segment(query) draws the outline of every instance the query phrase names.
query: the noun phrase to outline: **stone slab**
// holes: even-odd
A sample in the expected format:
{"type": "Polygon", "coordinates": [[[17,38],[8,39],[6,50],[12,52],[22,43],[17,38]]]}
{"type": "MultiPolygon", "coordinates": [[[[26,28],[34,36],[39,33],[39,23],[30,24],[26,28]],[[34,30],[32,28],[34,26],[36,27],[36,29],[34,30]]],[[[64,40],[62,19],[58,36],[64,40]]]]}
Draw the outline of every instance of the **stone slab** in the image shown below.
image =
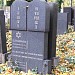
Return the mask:
{"type": "Polygon", "coordinates": [[[3,64],[7,62],[5,61],[9,60],[7,58],[9,54],[10,53],[6,53],[4,54],[0,53],[0,64],[3,64]]]}
{"type": "Polygon", "coordinates": [[[15,0],[11,6],[11,15],[10,13],[11,17],[10,21],[11,19],[10,23],[11,21],[10,28],[10,29],[21,30],[26,30],[26,26],[27,28],[26,24],[27,26],[26,21],[27,18],[26,15],[27,11],[26,13],[27,2],[23,0],[16,0],[16,2],[15,0]]]}
{"type": "Polygon", "coordinates": [[[27,30],[30,31],[39,31],[48,32],[49,30],[50,16],[50,8],[47,2],[38,0],[33,0],[35,1],[32,1],[29,5],[27,13],[27,30]]]}
{"type": "Polygon", "coordinates": [[[57,27],[57,19],[58,5],[56,4],[57,3],[49,2],[50,10],[50,30],[48,36],[48,48],[49,46],[48,51],[48,59],[52,59],[51,58],[56,56],[56,41],[57,27]]]}
{"type": "Polygon", "coordinates": [[[58,13],[58,17],[57,24],[57,35],[66,33],[68,29],[68,13],[58,13]]]}
{"type": "MultiPolygon", "coordinates": [[[[3,54],[7,52],[6,45],[6,32],[5,29],[6,31],[5,26],[5,16],[3,15],[0,15],[0,53],[4,53],[3,54]]],[[[0,11],[3,12],[4,15],[4,12],[5,11],[0,11]]]]}
{"type": "Polygon", "coordinates": [[[39,72],[41,68],[41,72],[42,71],[43,61],[48,58],[48,52],[47,54],[48,50],[48,33],[39,32],[35,32],[21,31],[17,31],[13,30],[12,33],[12,60],[16,62],[16,60],[19,64],[19,67],[26,72],[28,72],[26,71],[30,68],[28,67],[33,68],[33,67],[34,66],[34,69],[35,67],[37,65],[39,72]],[[31,67],[29,66],[32,65],[31,67]],[[33,65],[32,64],[33,62],[33,65]],[[34,63],[35,65],[35,66],[34,65],[34,63]]]}

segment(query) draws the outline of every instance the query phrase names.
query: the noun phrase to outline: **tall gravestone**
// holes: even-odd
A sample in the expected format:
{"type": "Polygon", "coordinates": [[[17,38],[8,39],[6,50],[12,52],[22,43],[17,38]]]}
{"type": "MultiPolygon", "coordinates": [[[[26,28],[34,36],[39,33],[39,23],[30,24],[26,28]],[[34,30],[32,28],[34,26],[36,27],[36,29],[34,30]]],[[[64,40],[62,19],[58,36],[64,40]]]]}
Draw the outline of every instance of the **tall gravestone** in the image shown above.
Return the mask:
{"type": "Polygon", "coordinates": [[[11,23],[10,28],[12,31],[12,59],[15,63],[18,62],[19,62],[19,65],[20,69],[26,71],[25,68],[25,64],[26,60],[25,63],[23,59],[26,59],[22,56],[26,56],[23,54],[25,53],[27,49],[26,47],[27,43],[26,45],[27,41],[26,43],[27,39],[26,41],[27,37],[27,32],[25,32],[27,29],[27,21],[26,23],[27,19],[27,9],[26,8],[28,4],[25,0],[16,0],[12,3],[11,8],[11,15],[10,13],[11,17],[11,22],[10,20],[11,23]]]}
{"type": "MultiPolygon", "coordinates": [[[[37,59],[37,60],[33,58],[29,59],[31,58],[28,58],[28,68],[30,69],[34,68],[34,70],[37,66],[38,68],[38,72],[42,72],[42,74],[45,70],[45,61],[47,61],[46,64],[48,64],[48,63],[51,64],[51,62],[46,60],[48,60],[48,35],[50,24],[50,8],[48,4],[44,1],[37,0],[33,0],[29,5],[29,7],[27,13],[27,30],[31,33],[27,36],[31,38],[28,38],[30,41],[31,39],[32,41],[29,42],[32,43],[33,42],[33,46],[32,44],[30,48],[32,50],[28,51],[30,52],[28,53],[37,54],[33,56],[38,58],[37,59]],[[33,41],[33,38],[35,40],[33,41]],[[29,36],[31,35],[31,37],[29,36]],[[35,42],[35,46],[34,44],[35,42]]],[[[46,68],[47,72],[45,73],[50,73],[50,71],[51,67],[48,67],[46,68]]],[[[50,65],[46,65],[48,66],[50,65]]]]}
{"type": "Polygon", "coordinates": [[[50,9],[50,27],[48,37],[49,41],[48,39],[48,48],[49,46],[48,55],[48,59],[52,59],[51,58],[56,56],[56,41],[57,27],[57,14],[58,16],[57,12],[58,8],[57,9],[57,4],[52,2],[51,4],[51,2],[49,3],[50,9]]]}
{"type": "MultiPolygon", "coordinates": [[[[15,19],[13,19],[17,17],[17,13],[16,15],[17,12],[15,12],[16,16],[15,14],[14,18],[13,17],[14,13],[12,16],[12,11],[13,13],[15,9],[17,11],[15,8],[15,7],[18,8],[18,6],[22,5],[20,0],[20,4],[18,3],[19,1],[17,0],[12,4],[11,9],[11,21],[12,37],[12,60],[19,63],[19,67],[23,70],[27,72],[27,70],[31,69],[30,70],[37,68],[35,67],[38,67],[38,72],[44,72],[44,70],[47,71],[44,73],[50,73],[50,71],[51,67],[49,67],[45,70],[44,67],[45,63],[46,64],[50,65],[51,63],[51,61],[47,60],[48,56],[48,34],[47,32],[49,31],[49,27],[50,15],[49,17],[50,13],[50,10],[48,5],[45,1],[43,2],[39,0],[40,1],[35,0],[30,3],[29,6],[27,13],[27,21],[27,25],[20,21],[21,24],[20,25],[24,28],[19,27],[21,28],[19,29],[14,26],[17,26],[13,24],[15,24],[17,20],[15,19]],[[25,30],[26,30],[24,26],[24,25],[27,26],[27,30],[29,31],[23,31],[25,30]],[[48,19],[46,22],[47,17],[48,19]],[[21,29],[22,31],[20,31],[21,29]],[[20,5],[17,5],[18,4],[20,5]],[[13,28],[14,27],[16,28],[13,28]]],[[[19,20],[25,21],[26,21],[26,17],[26,16],[23,16],[25,19],[21,19],[19,20]]],[[[25,9],[25,12],[22,12],[18,15],[21,16],[21,14],[25,13],[26,11],[25,9]]],[[[19,13],[20,11],[20,10],[18,11],[19,13]]],[[[26,7],[25,8],[26,10],[26,7]]],[[[21,9],[22,11],[22,8],[21,9]]]]}
{"type": "MultiPolygon", "coordinates": [[[[50,12],[53,10],[50,10],[50,7],[48,3],[44,1],[38,0],[33,0],[33,1],[29,3],[29,5],[23,0],[18,0],[14,1],[14,2],[11,7],[11,24],[10,28],[12,29],[12,59],[16,64],[17,62],[20,69],[25,71],[26,73],[29,70],[35,70],[39,73],[47,74],[48,72],[50,75],[51,70],[52,62],[49,58],[48,56],[49,56],[48,52],[50,52],[48,48],[49,48],[50,41],[48,44],[49,33],[51,28],[50,27],[50,14],[51,16],[50,12]],[[23,5],[22,3],[24,2],[25,6],[24,4],[24,9],[19,7],[23,5]],[[19,24],[18,22],[19,27],[17,27],[17,20],[19,20],[19,24]],[[19,17],[21,18],[17,19],[15,18],[19,16],[19,17]],[[20,10],[22,10],[25,12],[20,12],[20,10]],[[21,14],[17,15],[17,12],[21,14]],[[26,15],[22,16],[24,15],[22,14],[28,14],[26,15]],[[13,13],[14,12],[16,13],[13,13]]],[[[53,33],[52,32],[51,33],[51,38],[55,37],[54,36],[53,34],[54,33],[55,34],[55,31],[54,30],[51,30],[54,31],[53,33]]],[[[55,26],[52,21],[52,27],[55,26]]],[[[54,55],[55,53],[50,56],[52,57],[54,55]]],[[[54,22],[56,23],[56,18],[54,22]]],[[[52,53],[54,52],[51,49],[52,53]]],[[[53,42],[52,40],[51,44],[53,42]]],[[[51,19],[53,18],[52,16],[51,19]]],[[[53,9],[52,7],[51,9],[53,9]]],[[[55,39],[54,40],[55,42],[55,39]]]]}
{"type": "MultiPolygon", "coordinates": [[[[1,55],[0,59],[1,58],[3,57],[3,54],[7,53],[6,44],[6,36],[5,25],[5,21],[4,10],[0,10],[0,57],[1,55]]],[[[0,62],[1,64],[3,60],[1,59],[0,62]]]]}
{"type": "Polygon", "coordinates": [[[58,17],[57,24],[57,35],[66,33],[68,29],[68,13],[58,13],[58,17]]]}

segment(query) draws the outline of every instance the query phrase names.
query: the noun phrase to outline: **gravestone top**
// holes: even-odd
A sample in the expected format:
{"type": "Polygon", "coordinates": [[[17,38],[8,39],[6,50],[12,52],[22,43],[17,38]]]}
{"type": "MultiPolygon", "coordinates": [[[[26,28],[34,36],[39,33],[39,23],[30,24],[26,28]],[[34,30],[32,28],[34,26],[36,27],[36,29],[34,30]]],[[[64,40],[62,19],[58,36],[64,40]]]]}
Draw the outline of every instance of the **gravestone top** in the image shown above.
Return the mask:
{"type": "Polygon", "coordinates": [[[37,0],[37,1],[33,1],[29,4],[29,7],[27,12],[27,29],[28,31],[43,31],[43,32],[48,32],[49,31],[49,27],[50,26],[49,23],[50,23],[50,7],[49,7],[49,4],[46,2],[39,1],[37,0]],[[38,2],[37,2],[38,1],[38,2]]]}
{"type": "Polygon", "coordinates": [[[68,13],[58,13],[58,17],[57,24],[57,34],[63,34],[67,32],[68,26],[68,13]]]}
{"type": "Polygon", "coordinates": [[[11,15],[10,13],[11,17],[11,21],[9,22],[11,22],[10,29],[21,30],[26,30],[26,26],[27,28],[26,23],[26,19],[27,19],[26,15],[27,11],[26,12],[27,9],[26,8],[28,4],[28,2],[27,2],[23,0],[24,1],[18,0],[16,0],[16,2],[15,0],[11,6],[11,15]]]}
{"type": "Polygon", "coordinates": [[[62,16],[67,16],[65,18],[67,19],[68,18],[67,15],[69,13],[58,13],[58,20],[64,20],[64,17],[62,16]]]}

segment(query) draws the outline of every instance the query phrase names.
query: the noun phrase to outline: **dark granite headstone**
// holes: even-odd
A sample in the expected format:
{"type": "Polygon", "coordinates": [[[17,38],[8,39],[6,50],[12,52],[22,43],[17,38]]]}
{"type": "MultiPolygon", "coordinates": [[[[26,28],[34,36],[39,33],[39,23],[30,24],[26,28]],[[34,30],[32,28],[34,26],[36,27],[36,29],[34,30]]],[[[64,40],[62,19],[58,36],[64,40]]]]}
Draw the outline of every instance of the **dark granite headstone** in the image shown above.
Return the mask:
{"type": "Polygon", "coordinates": [[[4,63],[6,60],[6,55],[7,51],[6,46],[6,36],[5,25],[5,21],[4,10],[0,10],[0,63],[4,63]]]}
{"type": "Polygon", "coordinates": [[[15,0],[11,6],[11,15],[10,13],[11,17],[11,22],[10,29],[22,30],[26,30],[26,18],[27,20],[26,15],[27,11],[26,13],[27,2],[24,0],[16,0],[16,2],[15,0]]]}
{"type": "Polygon", "coordinates": [[[38,32],[28,32],[28,34],[27,38],[29,43],[28,44],[28,69],[33,70],[31,69],[36,69],[36,66],[38,68],[38,72],[42,72],[43,74],[43,67],[44,59],[45,61],[48,57],[47,58],[48,54],[48,33],[38,32]]]}
{"type": "Polygon", "coordinates": [[[28,32],[27,37],[28,43],[29,41],[28,48],[28,53],[36,54],[34,55],[29,55],[31,58],[31,56],[37,58],[43,59],[47,59],[48,53],[47,55],[48,49],[48,33],[38,32],[28,32]]]}
{"type": "MultiPolygon", "coordinates": [[[[44,69],[43,68],[44,62],[48,57],[47,58],[48,54],[48,39],[47,41],[48,37],[48,33],[38,32],[34,32],[20,31],[14,31],[13,29],[12,34],[12,59],[13,61],[18,63],[20,68],[26,72],[30,69],[31,70],[36,68],[37,67],[38,68],[38,72],[43,72],[44,69]]],[[[48,69],[51,68],[50,66],[48,69]]],[[[49,63],[51,63],[50,61],[49,63]]]]}
{"type": "Polygon", "coordinates": [[[68,13],[58,13],[58,17],[57,26],[57,35],[66,33],[68,29],[68,13]]]}
{"type": "Polygon", "coordinates": [[[68,24],[71,25],[72,25],[73,14],[73,10],[72,7],[64,7],[63,9],[65,13],[68,13],[68,24]]]}
{"type": "Polygon", "coordinates": [[[12,37],[12,59],[15,63],[16,65],[17,63],[20,69],[25,71],[26,73],[29,70],[35,70],[39,73],[42,73],[46,75],[48,72],[50,75],[51,70],[52,62],[50,59],[52,58],[50,57],[55,57],[56,53],[56,37],[57,21],[57,4],[53,3],[51,3],[49,4],[44,1],[38,0],[33,0],[33,1],[29,3],[29,6],[26,11],[26,7],[26,2],[25,2],[21,0],[17,0],[12,4],[11,9],[11,21],[12,37]],[[22,11],[20,15],[19,13],[20,17],[20,23],[18,28],[17,29],[17,24],[16,20],[17,20],[15,16],[17,16],[16,13],[18,10],[22,11]],[[24,3],[25,9],[18,7],[21,5],[23,6],[22,2],[24,3]],[[27,18],[26,17],[26,13],[27,11],[27,18]],[[26,25],[26,20],[27,20],[27,24],[26,25]],[[27,31],[25,31],[26,29],[27,26],[27,31]],[[21,18],[22,17],[24,18],[21,18]]]}
{"type": "Polygon", "coordinates": [[[6,37],[5,24],[5,20],[4,11],[2,10],[0,10],[0,53],[4,53],[3,54],[7,52],[6,45],[6,37]]]}
{"type": "Polygon", "coordinates": [[[50,9],[48,3],[46,1],[34,0],[29,4],[29,7],[27,13],[27,30],[30,31],[39,31],[48,32],[49,30],[50,16],[50,9]]]}
{"type": "Polygon", "coordinates": [[[56,56],[56,41],[57,27],[57,15],[58,7],[56,3],[51,2],[49,3],[50,9],[50,30],[48,36],[48,48],[49,46],[48,53],[48,59],[52,59],[51,58],[56,56]]]}

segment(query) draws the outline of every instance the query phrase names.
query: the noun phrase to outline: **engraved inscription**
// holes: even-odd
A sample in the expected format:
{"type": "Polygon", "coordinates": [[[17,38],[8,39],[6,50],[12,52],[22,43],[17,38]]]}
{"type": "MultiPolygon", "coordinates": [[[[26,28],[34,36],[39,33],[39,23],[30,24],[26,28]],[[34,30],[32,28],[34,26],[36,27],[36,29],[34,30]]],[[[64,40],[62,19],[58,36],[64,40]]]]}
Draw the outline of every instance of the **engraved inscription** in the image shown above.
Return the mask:
{"type": "Polygon", "coordinates": [[[21,37],[21,33],[19,31],[16,33],[16,37],[19,38],[21,37]]]}
{"type": "Polygon", "coordinates": [[[17,21],[17,26],[19,29],[20,17],[20,7],[18,7],[17,12],[17,19],[16,17],[17,21]]]}
{"type": "Polygon", "coordinates": [[[39,11],[38,7],[35,7],[34,18],[35,29],[39,28],[38,27],[39,21],[39,11]]]}
{"type": "MultiPolygon", "coordinates": [[[[23,49],[28,49],[28,41],[20,40],[14,40],[13,38],[13,43],[12,47],[14,48],[23,49]]],[[[19,35],[18,38],[20,37],[19,35]]]]}
{"type": "Polygon", "coordinates": [[[11,55],[15,57],[25,58],[37,60],[41,60],[42,61],[44,59],[33,57],[26,56],[24,55],[25,56],[17,55],[13,54],[15,55],[11,55]]]}

